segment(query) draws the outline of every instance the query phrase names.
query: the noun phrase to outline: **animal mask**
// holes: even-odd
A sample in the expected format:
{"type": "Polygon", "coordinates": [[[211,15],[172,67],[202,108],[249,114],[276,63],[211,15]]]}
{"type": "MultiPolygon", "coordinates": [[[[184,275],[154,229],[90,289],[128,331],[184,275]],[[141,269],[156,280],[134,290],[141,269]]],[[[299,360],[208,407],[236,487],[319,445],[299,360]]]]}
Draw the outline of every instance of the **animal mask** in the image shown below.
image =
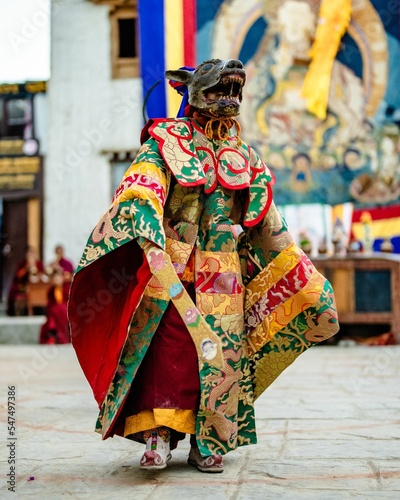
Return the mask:
{"type": "Polygon", "coordinates": [[[167,71],[166,78],[180,82],[187,86],[188,90],[188,102],[200,111],[213,117],[233,117],[238,115],[241,101],[242,101],[242,89],[246,80],[246,75],[241,61],[232,59],[226,61],[218,59],[213,59],[202,62],[194,71],[189,71],[184,69],[167,71]]]}

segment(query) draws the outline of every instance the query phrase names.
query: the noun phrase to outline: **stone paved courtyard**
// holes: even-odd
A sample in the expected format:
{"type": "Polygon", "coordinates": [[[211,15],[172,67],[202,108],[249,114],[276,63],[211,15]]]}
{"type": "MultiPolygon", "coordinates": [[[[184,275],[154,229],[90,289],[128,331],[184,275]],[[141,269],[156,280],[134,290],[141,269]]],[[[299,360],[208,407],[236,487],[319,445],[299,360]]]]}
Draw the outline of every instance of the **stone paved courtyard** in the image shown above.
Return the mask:
{"type": "Polygon", "coordinates": [[[186,464],[189,447],[188,439],[180,444],[166,470],[157,472],[139,471],[138,462],[142,452],[141,445],[119,438],[104,441],[93,430],[98,411],[90,389],[81,371],[71,346],[1,345],[0,350],[1,398],[1,498],[90,499],[199,499],[203,500],[272,499],[396,499],[400,498],[400,346],[386,347],[316,347],[301,356],[264,394],[256,404],[259,444],[245,447],[226,455],[224,474],[204,475],[186,464]],[[16,385],[17,447],[16,494],[7,491],[7,475],[10,471],[7,422],[7,388],[16,385]]]}

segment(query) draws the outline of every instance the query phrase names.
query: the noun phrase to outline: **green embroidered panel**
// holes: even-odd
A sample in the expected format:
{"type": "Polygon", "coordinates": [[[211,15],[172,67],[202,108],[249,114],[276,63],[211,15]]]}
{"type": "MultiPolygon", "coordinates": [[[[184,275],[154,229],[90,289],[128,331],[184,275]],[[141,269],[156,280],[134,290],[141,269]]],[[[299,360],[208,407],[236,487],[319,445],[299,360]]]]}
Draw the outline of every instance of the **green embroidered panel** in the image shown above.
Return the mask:
{"type": "Polygon", "coordinates": [[[180,184],[187,186],[193,186],[206,183],[206,178],[199,160],[193,140],[193,134],[190,119],[180,119],[178,120],[161,120],[157,121],[150,127],[149,131],[152,137],[158,140],[160,152],[166,163],[180,184]]]}
{"type": "Polygon", "coordinates": [[[243,350],[243,337],[244,333],[243,314],[234,314],[236,315],[206,316],[206,320],[213,330],[217,332],[221,339],[224,347],[224,367],[222,371],[212,368],[206,365],[200,373],[201,395],[200,405],[196,422],[196,433],[198,446],[203,456],[217,453],[225,454],[241,445],[252,444],[256,442],[256,434],[253,401],[253,388],[249,363],[243,350]]]}
{"type": "Polygon", "coordinates": [[[123,350],[119,364],[112,383],[101,407],[96,426],[96,431],[104,435],[108,430],[124,400],[129,390],[138,368],[150,344],[152,338],[167,307],[168,302],[163,300],[151,298],[144,296],[139,306],[132,319],[128,337],[123,350]]]}

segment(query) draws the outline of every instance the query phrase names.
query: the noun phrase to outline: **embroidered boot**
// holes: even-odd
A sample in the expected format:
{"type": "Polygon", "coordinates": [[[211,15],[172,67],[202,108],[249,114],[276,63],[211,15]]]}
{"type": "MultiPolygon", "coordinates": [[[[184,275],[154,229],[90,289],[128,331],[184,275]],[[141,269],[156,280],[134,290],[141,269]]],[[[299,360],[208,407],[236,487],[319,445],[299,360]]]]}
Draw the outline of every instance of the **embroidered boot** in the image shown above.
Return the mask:
{"type": "Polygon", "coordinates": [[[148,430],[143,432],[143,436],[146,443],[146,450],[140,461],[140,469],[147,470],[163,469],[167,467],[167,462],[171,459],[170,446],[170,430],[165,427],[160,427],[160,428],[148,430]]]}
{"type": "Polygon", "coordinates": [[[201,456],[199,449],[196,443],[195,439],[192,434],[190,441],[191,443],[191,448],[189,454],[188,460],[188,464],[192,465],[202,472],[213,473],[220,473],[224,471],[223,459],[222,455],[216,454],[211,455],[204,457],[201,456]]]}

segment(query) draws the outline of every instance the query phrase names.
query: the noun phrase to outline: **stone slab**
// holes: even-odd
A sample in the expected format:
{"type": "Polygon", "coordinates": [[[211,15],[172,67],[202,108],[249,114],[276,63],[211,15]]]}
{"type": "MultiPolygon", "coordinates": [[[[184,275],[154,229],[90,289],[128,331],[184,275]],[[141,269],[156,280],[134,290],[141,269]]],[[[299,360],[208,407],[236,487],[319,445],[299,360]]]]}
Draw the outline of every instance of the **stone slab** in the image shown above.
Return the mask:
{"type": "Polygon", "coordinates": [[[0,448],[0,498],[93,499],[119,500],[123,498],[173,500],[179,498],[225,500],[270,499],[317,500],[358,499],[400,499],[400,375],[397,363],[400,353],[400,346],[386,347],[317,347],[302,355],[256,402],[258,445],[240,448],[225,457],[225,473],[216,475],[201,474],[186,463],[189,446],[188,438],[180,444],[166,470],[156,472],[140,471],[137,466],[143,450],[142,445],[118,437],[104,441],[93,430],[98,410],[71,346],[40,346],[2,345],[0,349],[0,406],[5,408],[7,384],[17,386],[17,495],[7,492],[6,412],[0,413],[1,433],[3,444],[0,448]],[[379,371],[364,384],[363,378],[367,369],[381,363],[379,371]],[[356,391],[348,381],[362,379],[362,389],[356,391]]]}
{"type": "Polygon", "coordinates": [[[40,328],[44,324],[46,319],[45,316],[28,316],[24,317],[0,317],[0,344],[10,344],[15,345],[24,344],[22,345],[38,344],[39,340],[40,328]]]}

